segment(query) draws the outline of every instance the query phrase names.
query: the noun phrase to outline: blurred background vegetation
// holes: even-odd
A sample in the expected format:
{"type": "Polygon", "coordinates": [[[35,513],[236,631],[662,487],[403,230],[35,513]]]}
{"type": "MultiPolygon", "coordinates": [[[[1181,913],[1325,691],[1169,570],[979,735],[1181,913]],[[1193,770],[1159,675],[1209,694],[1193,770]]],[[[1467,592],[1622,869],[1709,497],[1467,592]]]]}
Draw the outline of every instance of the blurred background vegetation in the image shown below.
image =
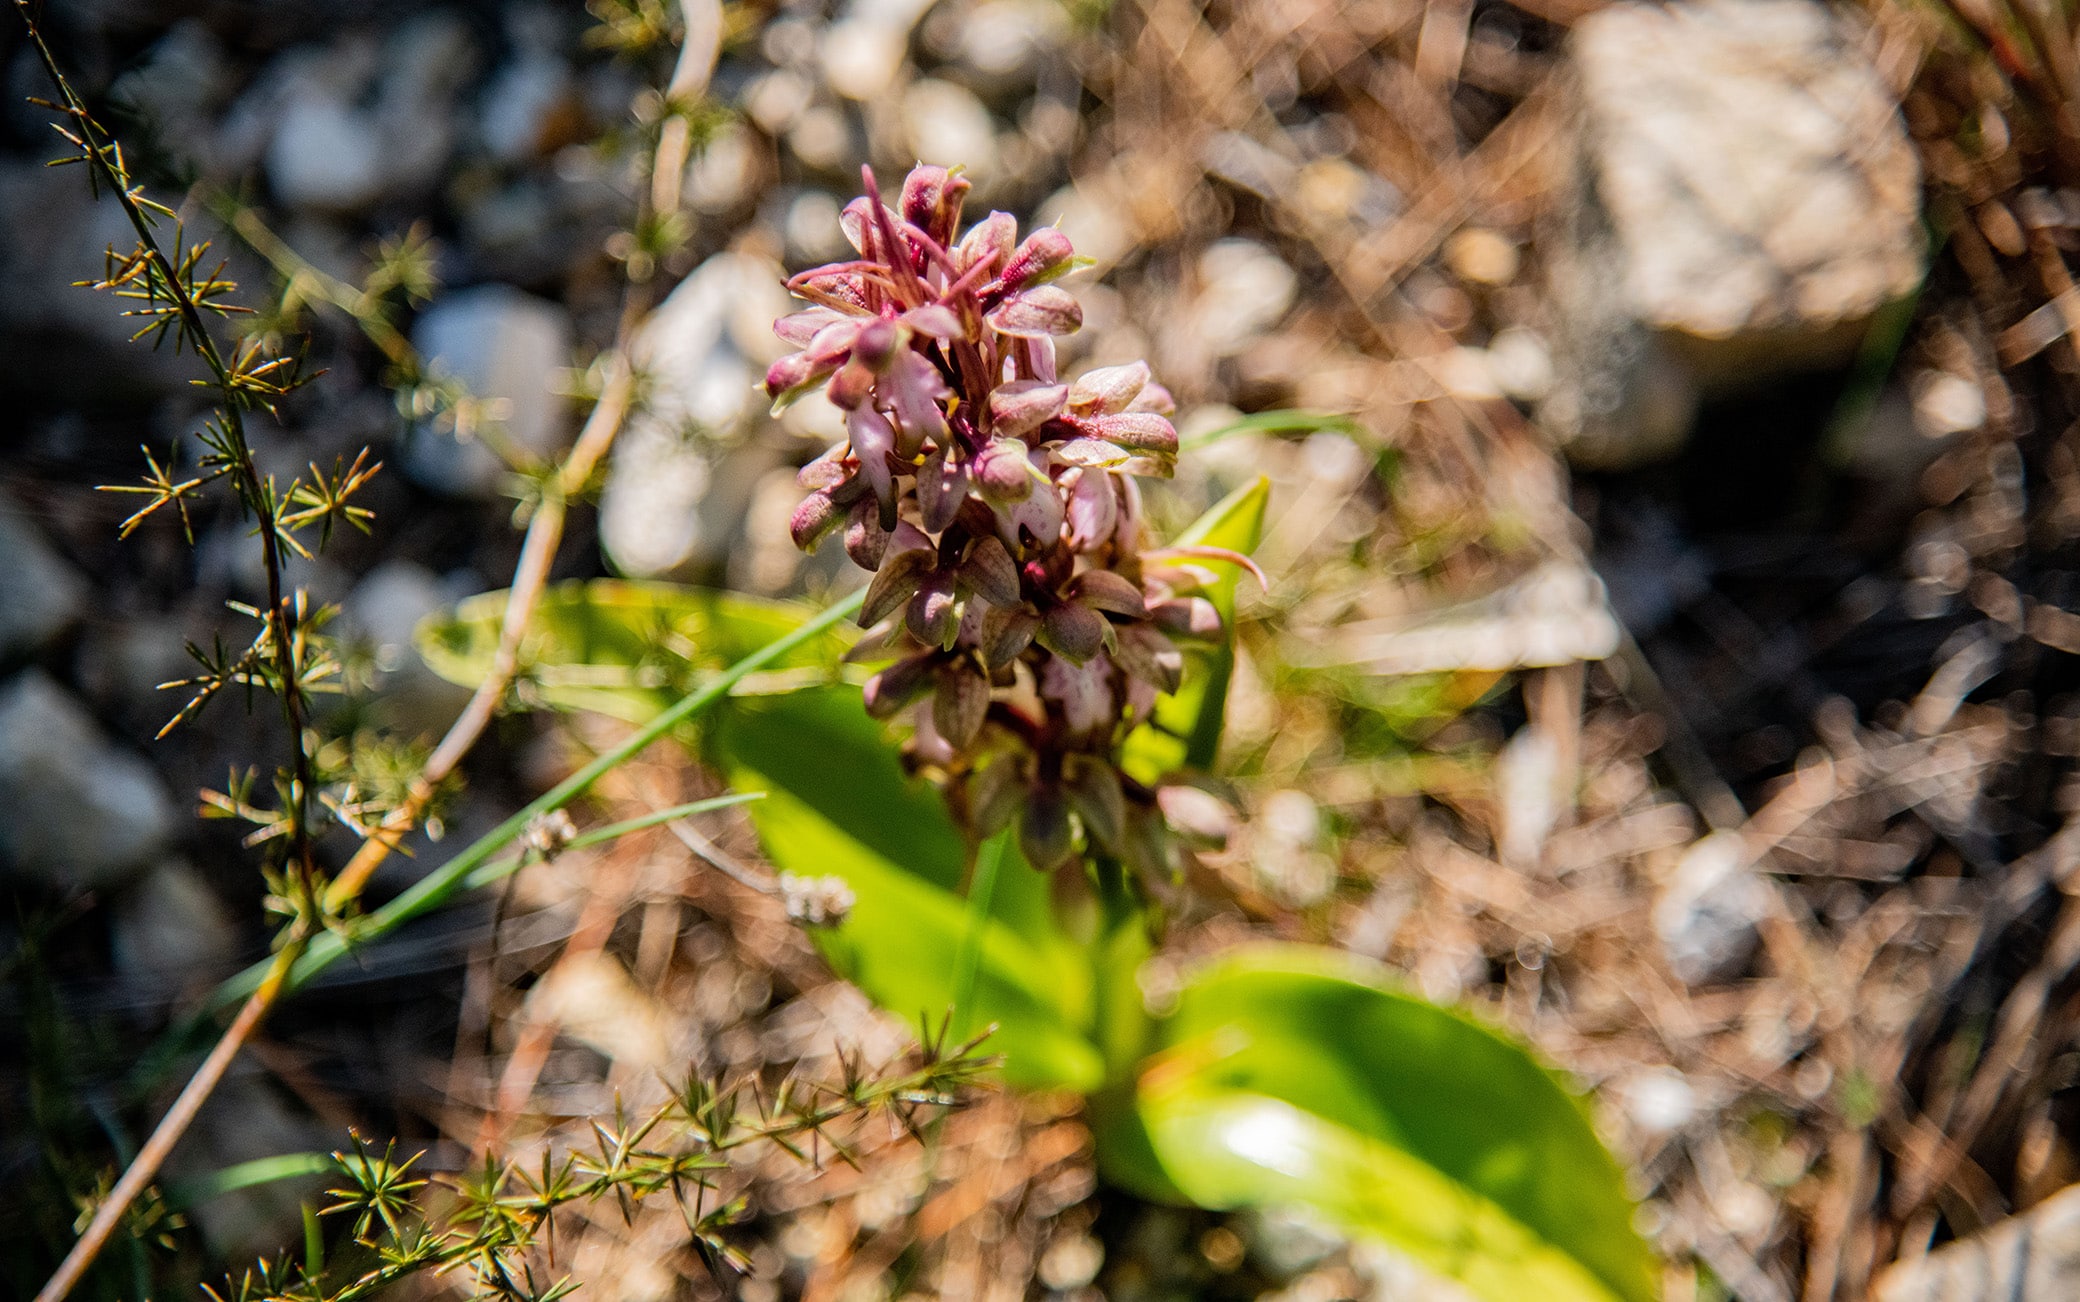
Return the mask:
{"type": "MultiPolygon", "coordinates": [[[[836,217],[868,162],[889,182],[919,158],[967,165],[969,208],[1057,224],[1092,259],[1064,370],[1146,357],[1179,401],[1180,474],[1148,495],[1162,536],[1264,475],[1263,592],[1242,585],[1211,829],[1135,982],[1149,1009],[1173,1009],[1195,964],[1248,940],[1308,941],[1386,963],[1411,991],[1506,1026],[1587,1087],[1671,1298],[1861,1298],[1895,1259],[1894,1297],[1953,1267],[1929,1249],[2015,1223],[2080,1177],[2080,912],[2063,889],[2080,859],[2071,759],[2080,753],[2080,446],[2075,439],[2080,58],[2066,10],[2039,4],[1709,0],[1668,9],[1564,0],[854,0],[796,3],[81,0],[29,10],[132,169],[254,310],[220,331],[299,359],[308,382],[247,422],[258,473],[325,483],[379,460],[325,547],[283,562],[336,648],[301,747],[239,686],[163,738],[199,648],[247,646],[269,577],[233,498],[171,502],[119,540],[147,454],[179,482],[211,402],[191,354],[132,342],[120,302],[82,288],[133,242],[123,210],[71,166],[21,22],[0,39],[0,1067],[0,1292],[30,1297],[193,1066],[203,1001],[269,947],[250,788],[300,750],[324,824],[313,861],[338,872],[365,827],[418,799],[418,830],[367,879],[373,907],[629,735],[604,697],[720,664],[645,642],[615,679],[575,680],[532,644],[481,745],[422,799],[410,785],[470,696],[419,654],[413,631],[472,595],[513,585],[546,511],[563,537],[541,579],[660,579],[823,603],[857,582],[836,547],[803,559],[785,536],[800,467],[840,435],[828,403],[770,416],[759,394],[788,273],[846,254],[836,217]],[[619,433],[598,464],[565,456],[605,407],[619,433]]],[[[560,854],[364,946],[311,982],[246,1046],[81,1296],[183,1296],[253,1257],[340,1239],[313,1155],[378,1136],[452,1174],[491,1145],[541,1152],[689,1070],[770,1084],[899,1060],[914,1032],[839,979],[770,891],[750,817],[729,810],[560,854]]],[[[597,1297],[1378,1298],[1456,1296],[1394,1255],[1288,1213],[1180,1211],[1101,1183],[1080,1096],[980,1090],[917,1143],[898,1126],[854,1135],[858,1166],[759,1150],[729,1174],[745,1275],[703,1261],[675,1208],[578,1207],[557,1221],[555,1264],[597,1297]]],[[[601,780],[578,809],[595,826],[717,795],[728,776],[663,743],[601,780]]],[[[466,1295],[447,1275],[402,1285],[400,1295],[466,1295]]]]}

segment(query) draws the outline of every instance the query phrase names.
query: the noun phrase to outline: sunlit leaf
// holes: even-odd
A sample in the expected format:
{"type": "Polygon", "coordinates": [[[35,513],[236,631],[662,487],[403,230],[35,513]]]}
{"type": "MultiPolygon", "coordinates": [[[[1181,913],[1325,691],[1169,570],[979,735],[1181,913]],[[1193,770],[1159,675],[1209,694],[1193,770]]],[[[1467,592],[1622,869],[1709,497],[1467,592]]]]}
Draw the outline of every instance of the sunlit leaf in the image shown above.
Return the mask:
{"type": "MultiPolygon", "coordinates": [[[[1209,769],[1217,756],[1233,663],[1233,623],[1240,566],[1214,560],[1205,564],[1221,577],[1204,594],[1221,614],[1224,633],[1219,647],[1187,652],[1185,678],[1177,693],[1159,697],[1151,722],[1128,736],[1122,752],[1122,768],[1147,784],[1181,768],[1209,769]]],[[[1173,545],[1214,547],[1247,555],[1254,551],[1261,537],[1270,490],[1270,480],[1260,477],[1214,505],[1178,536],[1173,545]]]]}
{"type": "Polygon", "coordinates": [[[1493,1302],[1532,1298],[1587,1302],[1644,1302],[1654,1294],[1650,1258],[1634,1231],[1621,1171],[1598,1142],[1581,1103],[1521,1045],[1469,1018],[1390,988],[1383,970],[1334,951],[1267,945],[1237,952],[1189,982],[1159,1033],[1163,1048],[1144,1065],[1134,1097],[1101,1130],[1100,1156],[1110,1177],[1153,1196],[1181,1197],[1207,1207],[1288,1205],[1308,1208],[1356,1234],[1375,1236],[1493,1302]]]}
{"type": "MultiPolygon", "coordinates": [[[[879,1004],[923,1028],[947,1018],[967,919],[964,892],[970,854],[934,789],[905,775],[887,730],[866,715],[856,688],[837,686],[734,702],[709,735],[709,744],[738,786],[771,793],[751,809],[768,857],[783,872],[844,877],[857,902],[841,926],[814,934],[830,963],[879,1004]]],[[[980,941],[972,1026],[997,1025],[987,1049],[1004,1057],[1005,1078],[1026,1087],[1094,1089],[1105,1075],[1097,1037],[1098,996],[1086,948],[1066,931],[1051,903],[1052,881],[1028,866],[1013,846],[1001,867],[980,941]]]]}
{"type": "MultiPolygon", "coordinates": [[[[520,647],[519,676],[523,693],[534,703],[561,710],[590,710],[631,721],[643,721],[696,686],[703,673],[722,668],[796,627],[813,612],[805,607],[724,592],[663,583],[599,580],[559,583],[543,592],[520,647]]],[[[506,607],[508,594],[498,590],[468,598],[451,611],[423,622],[414,636],[420,654],[437,675],[472,688],[488,675],[506,607]]],[[[844,643],[836,633],[795,653],[748,681],[739,691],[756,693],[825,680],[844,643]]]]}

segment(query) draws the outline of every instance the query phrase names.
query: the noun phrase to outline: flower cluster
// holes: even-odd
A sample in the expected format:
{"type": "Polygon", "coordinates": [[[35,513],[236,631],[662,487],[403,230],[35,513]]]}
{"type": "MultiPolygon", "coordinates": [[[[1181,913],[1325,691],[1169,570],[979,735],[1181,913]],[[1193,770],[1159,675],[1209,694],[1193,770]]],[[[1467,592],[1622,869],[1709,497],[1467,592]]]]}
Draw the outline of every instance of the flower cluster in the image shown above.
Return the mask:
{"type": "Polygon", "coordinates": [[[1118,772],[1118,739],[1179,683],[1184,659],[1175,639],[1211,638],[1221,631],[1213,605],[1193,592],[1208,576],[1187,554],[1145,550],[1137,476],[1168,476],[1178,448],[1171,397],[1141,362],[1089,370],[1070,383],[1057,374],[1055,340],[1081,327],[1081,305],[1054,281],[1082,264],[1061,232],[1045,226],[1019,239],[1016,220],[999,211],[960,231],[966,180],[942,167],[918,166],[905,181],[897,209],[885,205],[868,170],[865,195],[843,210],[843,231],[860,257],[797,274],[788,288],[814,305],[776,321],[776,333],[799,349],[771,366],[765,386],[779,407],[818,387],[844,415],[849,437],[800,472],[807,495],[791,521],[795,542],[806,550],[839,530],[851,560],[873,573],[861,615],[872,645],[898,656],[866,685],[867,708],[881,718],[916,705],[913,759],[942,770],[976,834],[989,834],[1018,815],[1022,847],[1036,868],[1055,868],[1072,858],[1078,822],[1092,848],[1153,870],[1163,858],[1164,836],[1153,793],[1118,772]]]}

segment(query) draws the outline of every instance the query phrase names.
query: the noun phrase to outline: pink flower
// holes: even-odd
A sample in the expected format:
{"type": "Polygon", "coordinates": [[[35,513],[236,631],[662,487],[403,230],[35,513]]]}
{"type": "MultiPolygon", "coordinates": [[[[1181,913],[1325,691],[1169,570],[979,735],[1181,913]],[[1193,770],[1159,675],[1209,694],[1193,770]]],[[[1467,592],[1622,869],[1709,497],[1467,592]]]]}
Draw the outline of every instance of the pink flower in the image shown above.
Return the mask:
{"type": "Polygon", "coordinates": [[[1172,555],[1162,571],[1144,567],[1137,476],[1168,476],[1178,449],[1170,396],[1139,361],[1059,378],[1054,341],[1081,328],[1082,308],[1059,280],[1082,265],[1064,233],[1046,226],[1019,238],[1016,219],[998,211],[961,230],[967,181],[949,169],[923,165],[909,173],[895,207],[881,201],[871,171],[862,170],[866,193],[845,207],[840,224],[858,257],[799,273],[787,283],[809,306],[777,320],[774,332],[796,350],[772,364],[764,384],[777,409],[818,387],[845,414],[847,439],[804,468],[792,536],[805,549],[840,531],[849,557],[873,573],[860,618],[896,658],[867,682],[866,705],[879,718],[915,710],[912,758],[971,788],[986,773],[991,791],[966,799],[977,835],[1003,823],[1006,800],[1022,801],[1021,838],[1030,863],[1050,868],[1070,859],[1079,830],[1089,848],[1142,859],[1161,820],[1152,793],[1116,771],[1117,743],[1182,676],[1183,656],[1171,638],[1218,635],[1213,606],[1191,595],[1190,556],[1172,555]]]}

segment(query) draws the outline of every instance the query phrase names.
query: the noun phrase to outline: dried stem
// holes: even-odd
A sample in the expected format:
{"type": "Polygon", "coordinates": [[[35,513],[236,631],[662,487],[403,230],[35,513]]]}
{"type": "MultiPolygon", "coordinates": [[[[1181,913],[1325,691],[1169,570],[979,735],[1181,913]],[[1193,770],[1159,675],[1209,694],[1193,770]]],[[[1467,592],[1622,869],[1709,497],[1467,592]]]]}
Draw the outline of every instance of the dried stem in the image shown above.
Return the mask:
{"type": "MultiPolygon", "coordinates": [[[[589,484],[626,418],[635,387],[627,349],[649,305],[643,286],[629,286],[603,390],[568,457],[542,484],[541,496],[527,529],[491,671],[411,784],[406,798],[367,839],[324,894],[323,909],[333,915],[350,907],[384,859],[421,820],[435,793],[481,737],[517,674],[519,648],[561,543],[570,501],[589,484]]],[[[75,129],[82,154],[116,193],[138,236],[140,251],[174,297],[185,338],[203,359],[225,399],[223,418],[241,496],[261,515],[269,614],[285,719],[293,740],[291,852],[306,884],[317,880],[306,817],[313,784],[305,734],[306,708],[297,674],[297,609],[283,594],[283,560],[272,485],[261,477],[245,439],[242,405],[250,399],[205,326],[202,309],[157,241],[113,143],[95,123],[59,69],[24,0],[15,2],[75,129]]],[[[314,932],[308,917],[297,917],[258,985],[102,1204],[35,1302],[61,1302],[88,1269],[136,1198],[152,1181],[234,1059],[292,982],[314,932]]],[[[349,312],[394,363],[403,360],[410,343],[357,299],[332,292],[326,300],[349,312]]],[[[676,197],[691,150],[674,147],[652,162],[663,173],[658,191],[676,197]]],[[[262,253],[277,261],[294,254],[255,218],[234,224],[262,253]]]]}

